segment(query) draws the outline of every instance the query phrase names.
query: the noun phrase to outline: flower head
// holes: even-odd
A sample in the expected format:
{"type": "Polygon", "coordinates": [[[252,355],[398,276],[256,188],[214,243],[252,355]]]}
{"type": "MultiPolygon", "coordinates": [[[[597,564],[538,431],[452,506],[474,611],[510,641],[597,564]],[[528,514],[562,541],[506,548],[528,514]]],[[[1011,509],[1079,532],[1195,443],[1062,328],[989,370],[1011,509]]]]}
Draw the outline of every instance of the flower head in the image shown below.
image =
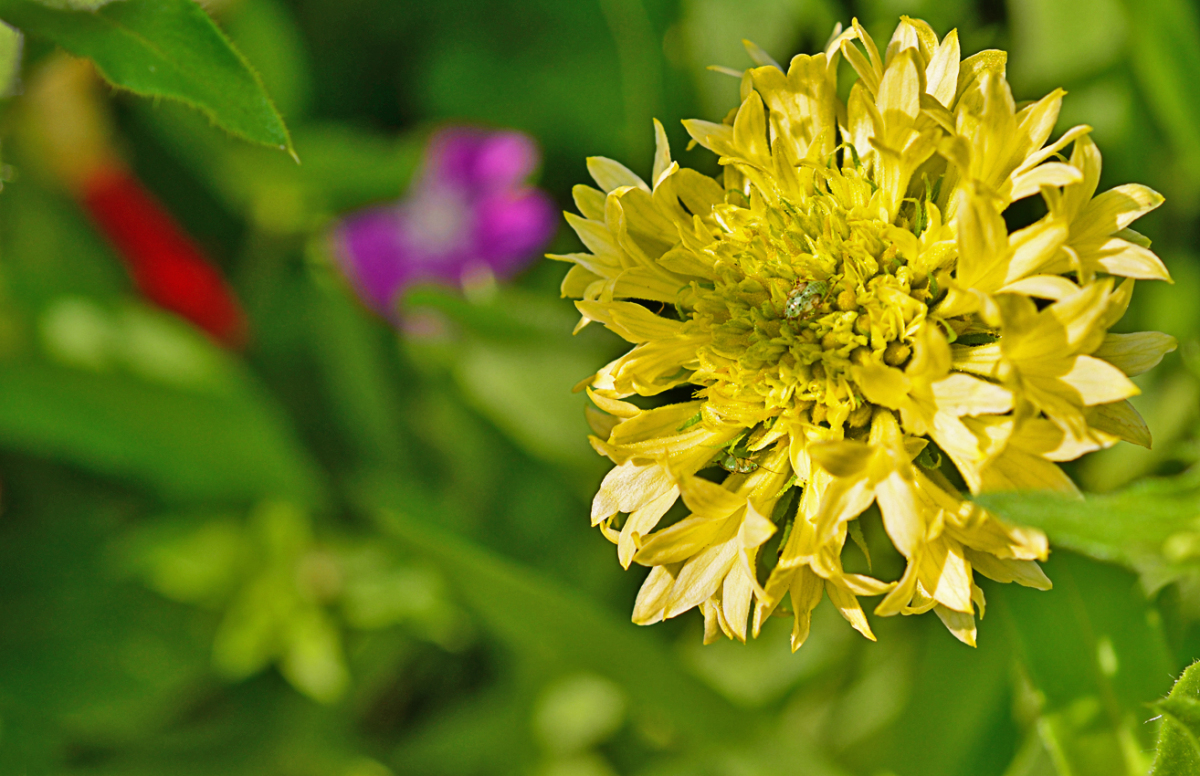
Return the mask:
{"type": "Polygon", "coordinates": [[[543,192],[524,183],[539,163],[539,152],[530,138],[514,131],[491,132],[454,126],[437,132],[429,142],[422,171],[405,199],[385,206],[366,209],[345,217],[333,232],[338,260],[365,302],[382,315],[392,317],[396,296],[413,283],[432,281],[457,284],[480,272],[505,279],[526,265],[554,232],[554,205],[543,192]]]}
{"type": "Polygon", "coordinates": [[[1000,489],[1077,490],[1056,464],[1125,440],[1148,446],[1149,430],[1127,400],[1139,391],[1128,377],[1151,368],[1176,344],[1167,334],[1108,334],[1128,305],[1134,279],[1170,280],[1166,268],[1129,224],[1162,202],[1159,194],[1133,183],[1096,195],[1101,158],[1084,125],[1050,140],[1064,93],[1059,90],[1018,110],[1004,77],[1005,53],[987,50],[962,61],[956,31],[939,40],[926,23],[904,17],[883,53],[856,21],[820,54],[795,56],[786,72],[762,53],[742,76],[742,103],[723,123],[683,122],[694,141],[719,155],[724,172],[718,181],[673,162],[661,124],[650,185],[614,160],[592,158],[588,167],[600,188],[575,187],[579,216],[567,214],[588,252],[555,257],[574,263],[562,285],[588,323],[598,321],[634,345],[585,383],[595,404],[593,446],[615,464],[593,500],[592,519],[617,546],[620,562],[651,567],[634,608],[634,622],[651,623],[698,606],[705,616],[706,639],[757,634],[766,616],[791,610],[794,649],[806,640],[812,609],[827,595],[853,627],[874,639],[858,598],[881,595],[876,615],[935,612],[955,636],[972,645],[985,601],[974,574],[1043,589],[1051,585],[1036,562],[1047,557],[1047,539],[1037,530],[1007,525],[962,495],[1000,489]],[[843,548],[874,504],[884,531],[907,566],[899,580],[883,581],[843,568],[843,548]],[[1012,202],[1036,195],[1045,200],[1046,216],[1011,233],[1002,215],[1012,202]],[[842,55],[859,75],[844,104],[838,97],[836,73],[842,55]],[[649,408],[629,397],[663,396],[687,399],[649,408]]]}

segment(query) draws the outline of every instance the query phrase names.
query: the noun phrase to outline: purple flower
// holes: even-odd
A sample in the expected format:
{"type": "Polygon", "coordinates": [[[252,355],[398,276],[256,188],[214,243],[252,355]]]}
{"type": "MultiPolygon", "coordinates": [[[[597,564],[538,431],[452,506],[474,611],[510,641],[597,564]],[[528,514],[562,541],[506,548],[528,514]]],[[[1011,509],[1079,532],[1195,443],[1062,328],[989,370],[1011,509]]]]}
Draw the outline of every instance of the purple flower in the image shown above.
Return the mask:
{"type": "Polygon", "coordinates": [[[453,127],[437,131],[429,141],[421,173],[402,201],[362,210],[345,216],[333,231],[338,262],[365,302],[384,316],[395,319],[395,299],[406,287],[419,282],[460,283],[474,275],[488,274],[501,279],[513,276],[538,253],[555,231],[558,219],[554,204],[545,193],[524,183],[541,159],[533,140],[518,132],[453,127]]]}

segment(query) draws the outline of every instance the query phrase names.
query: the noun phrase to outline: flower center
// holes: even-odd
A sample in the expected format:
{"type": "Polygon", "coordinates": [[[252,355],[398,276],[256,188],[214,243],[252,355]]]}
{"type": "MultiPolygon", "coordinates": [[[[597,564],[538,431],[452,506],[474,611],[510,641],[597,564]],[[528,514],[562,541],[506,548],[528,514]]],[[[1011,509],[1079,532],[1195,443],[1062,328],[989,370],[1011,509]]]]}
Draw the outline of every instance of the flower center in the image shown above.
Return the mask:
{"type": "Polygon", "coordinates": [[[865,425],[871,412],[851,376],[850,366],[874,360],[898,367],[911,356],[911,338],[925,319],[932,290],[926,277],[916,281],[887,232],[893,228],[872,204],[873,185],[855,168],[815,170],[808,194],[797,199],[779,198],[771,204],[755,191],[748,206],[722,205],[714,215],[726,231],[710,248],[716,277],[711,289],[696,284],[690,319],[713,333],[711,343],[700,349],[693,382],[708,388],[710,397],[761,404],[771,415],[809,409],[812,422],[865,425]]]}

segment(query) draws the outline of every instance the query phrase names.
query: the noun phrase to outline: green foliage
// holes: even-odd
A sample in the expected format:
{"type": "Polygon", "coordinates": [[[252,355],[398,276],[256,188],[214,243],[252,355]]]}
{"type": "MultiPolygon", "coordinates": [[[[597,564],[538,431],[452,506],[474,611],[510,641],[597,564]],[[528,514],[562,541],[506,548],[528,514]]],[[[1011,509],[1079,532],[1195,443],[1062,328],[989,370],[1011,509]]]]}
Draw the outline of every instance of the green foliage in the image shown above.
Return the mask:
{"type": "Polygon", "coordinates": [[[19,73],[23,43],[23,37],[19,31],[4,24],[0,24],[0,96],[10,96],[19,84],[19,73]]]}
{"type": "Polygon", "coordinates": [[[202,391],[152,383],[132,375],[91,372],[47,364],[15,363],[0,365],[0,387],[7,399],[0,410],[0,442],[7,448],[56,458],[108,474],[128,478],[172,500],[198,499],[220,501],[275,496],[306,504],[319,503],[323,497],[320,475],[271,401],[243,379],[232,379],[222,390],[202,391]]]}
{"type": "Polygon", "coordinates": [[[628,693],[643,714],[698,743],[716,740],[735,742],[746,737],[753,728],[754,714],[737,710],[680,670],[677,660],[658,645],[654,636],[632,628],[563,585],[495,557],[486,551],[393,514],[380,517],[382,528],[438,563],[463,598],[488,627],[513,646],[534,659],[553,661],[611,678],[628,693]]]}
{"type": "Polygon", "coordinates": [[[1133,41],[1132,63],[1156,118],[1172,141],[1188,176],[1194,181],[1200,172],[1200,88],[1194,76],[1200,66],[1200,22],[1195,5],[1184,0],[1155,0],[1147,3],[1131,3],[1127,5],[1133,41]]]}
{"type": "Polygon", "coordinates": [[[190,0],[122,0],[108,4],[91,3],[41,4],[24,0],[0,1],[0,18],[31,35],[51,40],[74,55],[93,59],[100,73],[113,85],[140,95],[179,100],[203,112],[212,122],[238,137],[294,153],[287,128],[263,87],[258,76],[197,3],[190,0]]]}
{"type": "Polygon", "coordinates": [[[1200,481],[1196,472],[1170,479],[1146,480],[1118,493],[1090,496],[1084,501],[1039,494],[990,494],[980,498],[981,502],[1012,522],[1042,528],[1056,544],[1102,560],[1123,564],[1137,571],[1147,593],[1152,594],[1168,584],[1181,579],[1196,579],[1200,571],[1200,525],[1197,521],[1197,506],[1200,502],[1200,481]]]}
{"type": "Polygon", "coordinates": [[[1024,595],[1005,589],[998,603],[1015,634],[1027,688],[1029,709],[1040,740],[1060,773],[1129,776],[1144,774],[1148,765],[1143,754],[1147,749],[1144,702],[1164,692],[1174,662],[1157,612],[1138,590],[1130,573],[1109,565],[1089,562],[1069,553],[1060,553],[1045,566],[1055,585],[1055,595],[1024,595]]]}
{"type": "Polygon", "coordinates": [[[1158,745],[1151,773],[1155,776],[1183,776],[1196,773],[1200,768],[1200,669],[1193,663],[1180,677],[1167,697],[1157,702],[1154,707],[1161,717],[1158,745]]]}

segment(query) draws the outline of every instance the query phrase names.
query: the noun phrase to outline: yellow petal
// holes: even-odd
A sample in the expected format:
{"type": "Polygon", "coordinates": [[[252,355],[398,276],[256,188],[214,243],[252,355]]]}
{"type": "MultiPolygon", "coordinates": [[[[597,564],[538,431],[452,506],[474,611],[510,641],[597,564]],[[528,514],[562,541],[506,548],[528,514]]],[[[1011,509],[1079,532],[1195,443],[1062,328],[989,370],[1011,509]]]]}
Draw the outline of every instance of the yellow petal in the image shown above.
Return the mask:
{"type": "Polygon", "coordinates": [[[825,584],[825,589],[831,601],[847,621],[866,638],[872,641],[876,640],[863,611],[855,595],[832,580],[825,584]]]}
{"type": "Polygon", "coordinates": [[[955,638],[967,645],[972,647],[976,646],[977,632],[974,615],[957,611],[939,605],[934,607],[935,613],[955,638]]]}
{"type": "Polygon", "coordinates": [[[1000,289],[1000,293],[1015,293],[1037,298],[1058,301],[1079,291],[1079,287],[1069,279],[1056,275],[1035,275],[1008,284],[1000,289]]]}
{"type": "Polygon", "coordinates": [[[1075,389],[1079,394],[1085,406],[1117,402],[1139,394],[1140,390],[1125,375],[1120,369],[1105,361],[1088,356],[1076,356],[1071,371],[1061,377],[1062,381],[1075,389]]]}
{"type": "Polygon", "coordinates": [[[604,221],[606,193],[584,184],[577,184],[572,189],[573,199],[580,212],[587,220],[604,221]]]}
{"type": "Polygon", "coordinates": [[[1089,244],[1074,246],[1082,262],[1108,274],[1137,279],[1170,281],[1170,274],[1161,259],[1147,248],[1113,236],[1096,246],[1089,244]]]}
{"type": "Polygon", "coordinates": [[[733,566],[737,555],[737,547],[735,541],[726,541],[710,547],[687,561],[681,568],[670,595],[664,615],[667,618],[672,618],[698,605],[713,595],[721,585],[726,575],[733,566]]]}
{"type": "Polygon", "coordinates": [[[820,601],[824,590],[824,581],[807,567],[803,567],[796,574],[789,592],[794,614],[794,623],[791,638],[791,645],[793,653],[799,649],[807,639],[810,629],[812,611],[820,601]]]}
{"type": "Polygon", "coordinates": [[[648,464],[629,461],[614,468],[606,475],[593,501],[592,510],[592,524],[596,525],[619,512],[630,513],[657,498],[674,487],[674,478],[666,469],[657,464],[648,464]]]}
{"type": "Polygon", "coordinates": [[[620,163],[609,158],[596,156],[587,158],[588,171],[599,186],[606,193],[625,186],[634,186],[649,192],[649,188],[641,178],[620,163]]]}
{"type": "Polygon", "coordinates": [[[673,488],[631,513],[623,526],[617,543],[618,549],[618,558],[623,568],[628,569],[638,548],[639,543],[645,535],[652,531],[664,515],[675,503],[678,497],[678,488],[673,488]]]}
{"type": "Polygon", "coordinates": [[[911,558],[917,553],[926,533],[926,522],[911,482],[905,480],[896,472],[880,482],[876,488],[876,496],[883,518],[885,530],[899,552],[906,557],[911,558]]]}
{"type": "Polygon", "coordinates": [[[969,613],[973,612],[971,597],[971,570],[962,553],[962,548],[955,542],[944,537],[940,537],[925,544],[918,556],[918,569],[919,581],[939,604],[952,610],[969,613]]]}
{"type": "Polygon", "coordinates": [[[965,374],[952,374],[932,384],[933,393],[938,409],[958,416],[965,415],[998,414],[1008,412],[1013,406],[1012,392],[1000,386],[965,374]]]}
{"type": "Polygon", "coordinates": [[[1164,198],[1152,189],[1140,184],[1126,184],[1104,192],[1090,201],[1082,210],[1072,227],[1072,241],[1084,241],[1106,237],[1130,225],[1133,221],[1162,204],[1164,198]]]}
{"type": "Polygon", "coordinates": [[[956,92],[960,63],[960,46],[956,29],[949,32],[935,51],[926,70],[927,92],[947,108],[951,108],[956,92]]]}
{"type": "Polygon", "coordinates": [[[751,605],[755,584],[740,564],[733,564],[723,582],[721,596],[721,606],[722,614],[732,638],[745,643],[751,605]]]}
{"type": "Polygon", "coordinates": [[[1012,188],[1011,199],[1015,201],[1038,193],[1042,187],[1062,187],[1083,182],[1083,175],[1078,169],[1068,164],[1056,162],[1049,162],[1034,167],[1025,172],[1014,175],[1012,179],[1012,188]]]}
{"type": "Polygon", "coordinates": [[[982,471],[981,492],[1032,490],[1048,490],[1076,496],[1080,495],[1078,489],[1066,474],[1054,463],[1015,448],[1010,447],[1001,455],[992,461],[982,471]]]}
{"type": "Polygon", "coordinates": [[[985,552],[980,552],[967,548],[965,553],[974,570],[995,581],[1003,583],[1015,582],[1024,586],[1040,590],[1051,590],[1052,584],[1036,561],[1028,560],[1002,559],[985,552]]]}
{"type": "Polygon", "coordinates": [[[643,582],[636,599],[631,620],[637,625],[649,625],[662,620],[665,607],[678,571],[678,567],[655,566],[650,572],[643,582]]]}
{"type": "Polygon", "coordinates": [[[714,544],[724,544],[736,533],[738,526],[735,521],[725,518],[700,515],[691,515],[649,536],[634,555],[633,561],[641,565],[654,566],[682,562],[703,552],[714,544]]]}
{"type": "Polygon", "coordinates": [[[659,184],[662,178],[672,164],[668,140],[664,128],[656,117],[653,122],[655,132],[656,148],[652,176],[652,182],[656,188],[659,184]]]}

